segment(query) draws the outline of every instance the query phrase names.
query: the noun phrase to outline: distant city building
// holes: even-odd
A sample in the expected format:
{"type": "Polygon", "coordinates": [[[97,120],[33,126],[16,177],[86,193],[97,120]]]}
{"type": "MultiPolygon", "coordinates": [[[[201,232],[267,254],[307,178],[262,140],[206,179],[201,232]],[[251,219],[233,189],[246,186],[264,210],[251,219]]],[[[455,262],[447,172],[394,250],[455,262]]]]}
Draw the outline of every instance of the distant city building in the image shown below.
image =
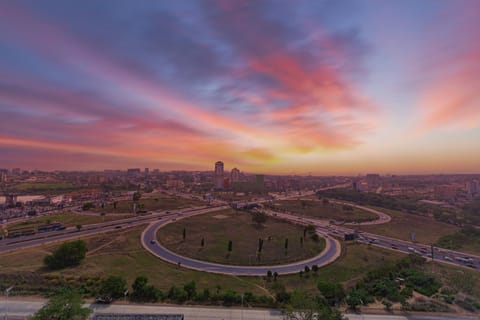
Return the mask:
{"type": "Polygon", "coordinates": [[[369,188],[377,188],[381,186],[381,179],[379,174],[367,174],[366,176],[366,180],[369,188]]]}
{"type": "Polygon", "coordinates": [[[127,170],[127,174],[137,174],[141,173],[141,169],[139,168],[130,168],[128,169],[127,170]]]}
{"type": "Polygon", "coordinates": [[[473,181],[467,181],[465,185],[466,190],[467,194],[468,197],[471,198],[475,197],[476,195],[480,193],[480,186],[479,181],[475,180],[471,180],[473,181]]]}
{"type": "Polygon", "coordinates": [[[214,183],[215,189],[219,189],[220,190],[224,188],[224,163],[220,161],[217,161],[215,164],[214,177],[214,183]]]}
{"type": "Polygon", "coordinates": [[[17,202],[17,195],[15,194],[8,194],[6,195],[5,204],[8,206],[16,206],[17,202]]]}
{"type": "Polygon", "coordinates": [[[8,182],[8,177],[6,173],[5,172],[1,172],[0,175],[0,182],[4,182],[2,183],[8,182]]]}
{"type": "Polygon", "coordinates": [[[174,179],[170,179],[166,181],[166,186],[169,188],[181,189],[184,188],[185,185],[183,181],[182,180],[174,179]]]}
{"type": "Polygon", "coordinates": [[[149,173],[149,168],[145,168],[144,171],[144,172],[147,176],[149,173]]]}
{"type": "Polygon", "coordinates": [[[240,180],[240,170],[236,168],[235,168],[231,170],[230,179],[232,183],[235,182],[241,181],[240,180]]]}
{"type": "Polygon", "coordinates": [[[436,185],[434,189],[434,198],[438,200],[450,201],[455,200],[455,199],[457,195],[457,187],[453,185],[436,185]]]}

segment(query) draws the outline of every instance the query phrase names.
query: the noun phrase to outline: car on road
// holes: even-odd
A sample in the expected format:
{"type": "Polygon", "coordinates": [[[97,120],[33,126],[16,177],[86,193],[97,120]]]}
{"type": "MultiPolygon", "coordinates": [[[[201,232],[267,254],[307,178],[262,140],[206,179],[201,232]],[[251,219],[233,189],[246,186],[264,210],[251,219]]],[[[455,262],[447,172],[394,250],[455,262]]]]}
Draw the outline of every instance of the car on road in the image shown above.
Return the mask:
{"type": "Polygon", "coordinates": [[[114,300],[110,297],[97,297],[95,301],[98,304],[109,304],[114,300]]]}
{"type": "Polygon", "coordinates": [[[119,229],[123,227],[121,225],[117,225],[116,227],[115,225],[115,229],[119,229]]]}
{"type": "Polygon", "coordinates": [[[150,242],[152,244],[156,244],[156,242],[153,238],[150,242]]]}

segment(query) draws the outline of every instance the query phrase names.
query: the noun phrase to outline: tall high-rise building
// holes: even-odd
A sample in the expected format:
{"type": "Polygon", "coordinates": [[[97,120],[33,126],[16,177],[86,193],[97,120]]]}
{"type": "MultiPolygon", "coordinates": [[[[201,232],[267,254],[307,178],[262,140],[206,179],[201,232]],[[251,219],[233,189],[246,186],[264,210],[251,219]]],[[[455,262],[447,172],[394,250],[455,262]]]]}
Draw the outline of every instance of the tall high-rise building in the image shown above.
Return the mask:
{"type": "Polygon", "coordinates": [[[231,170],[230,179],[231,177],[230,181],[233,182],[238,182],[240,179],[240,170],[236,168],[235,168],[231,170]]]}
{"type": "Polygon", "coordinates": [[[224,187],[224,163],[220,161],[215,162],[214,181],[215,189],[223,189],[224,187]]]}

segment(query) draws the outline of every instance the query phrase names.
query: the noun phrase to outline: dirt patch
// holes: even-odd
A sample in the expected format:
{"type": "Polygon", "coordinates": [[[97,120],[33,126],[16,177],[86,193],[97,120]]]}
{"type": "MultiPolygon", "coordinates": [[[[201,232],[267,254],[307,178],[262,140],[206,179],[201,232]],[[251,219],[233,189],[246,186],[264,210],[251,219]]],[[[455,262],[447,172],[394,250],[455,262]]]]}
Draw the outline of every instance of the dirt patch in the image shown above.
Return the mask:
{"type": "Polygon", "coordinates": [[[213,216],[213,218],[218,219],[224,219],[229,218],[229,216],[220,214],[221,215],[217,215],[213,216]]]}

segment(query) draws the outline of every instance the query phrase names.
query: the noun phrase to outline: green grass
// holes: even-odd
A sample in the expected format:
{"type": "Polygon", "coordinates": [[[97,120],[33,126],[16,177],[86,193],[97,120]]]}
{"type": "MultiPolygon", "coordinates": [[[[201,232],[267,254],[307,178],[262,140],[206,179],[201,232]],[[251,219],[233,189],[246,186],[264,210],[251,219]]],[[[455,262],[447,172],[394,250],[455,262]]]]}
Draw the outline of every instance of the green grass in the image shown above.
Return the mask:
{"type": "Polygon", "coordinates": [[[441,237],[436,243],[437,246],[445,248],[474,254],[479,255],[480,253],[480,230],[472,228],[471,230],[466,229],[450,234],[441,237]]]}
{"type": "Polygon", "coordinates": [[[437,221],[430,217],[426,217],[382,208],[374,208],[384,212],[392,217],[392,219],[389,223],[376,225],[359,226],[360,230],[377,234],[396,238],[409,241],[411,240],[410,233],[414,231],[416,241],[427,244],[432,244],[438,241],[440,237],[457,231],[459,228],[455,226],[437,221]]]}
{"type": "Polygon", "coordinates": [[[342,205],[331,203],[324,204],[322,201],[302,200],[280,200],[275,202],[274,203],[275,207],[281,209],[301,215],[325,219],[329,219],[348,222],[361,222],[374,220],[378,218],[376,214],[357,208],[351,206],[352,210],[344,210],[342,205]]]}
{"type": "Polygon", "coordinates": [[[303,236],[303,228],[277,219],[269,218],[263,226],[259,226],[252,221],[250,213],[241,211],[237,213],[230,209],[180,220],[174,223],[169,224],[159,230],[157,237],[162,244],[171,250],[192,258],[220,263],[240,265],[252,265],[279,264],[306,259],[320,253],[325,247],[324,238],[317,242],[310,239],[305,240],[302,247],[299,239],[303,236]],[[264,240],[263,249],[258,262],[256,255],[259,237],[264,240]],[[231,239],[233,246],[232,252],[228,255],[228,243],[231,239]],[[286,238],[288,238],[288,251],[284,248],[286,238]],[[187,239],[183,240],[183,231],[185,227],[187,239]],[[201,247],[201,238],[205,240],[205,247],[201,247]]]}
{"type": "MultiPolygon", "coordinates": [[[[137,203],[137,210],[145,210],[149,211],[156,210],[169,210],[205,205],[205,202],[198,200],[188,199],[180,197],[161,194],[157,194],[155,195],[151,195],[147,198],[141,198],[137,203]]],[[[121,200],[116,202],[116,207],[113,202],[108,204],[103,208],[95,208],[94,210],[99,212],[114,213],[133,213],[133,200],[121,200]]]]}

